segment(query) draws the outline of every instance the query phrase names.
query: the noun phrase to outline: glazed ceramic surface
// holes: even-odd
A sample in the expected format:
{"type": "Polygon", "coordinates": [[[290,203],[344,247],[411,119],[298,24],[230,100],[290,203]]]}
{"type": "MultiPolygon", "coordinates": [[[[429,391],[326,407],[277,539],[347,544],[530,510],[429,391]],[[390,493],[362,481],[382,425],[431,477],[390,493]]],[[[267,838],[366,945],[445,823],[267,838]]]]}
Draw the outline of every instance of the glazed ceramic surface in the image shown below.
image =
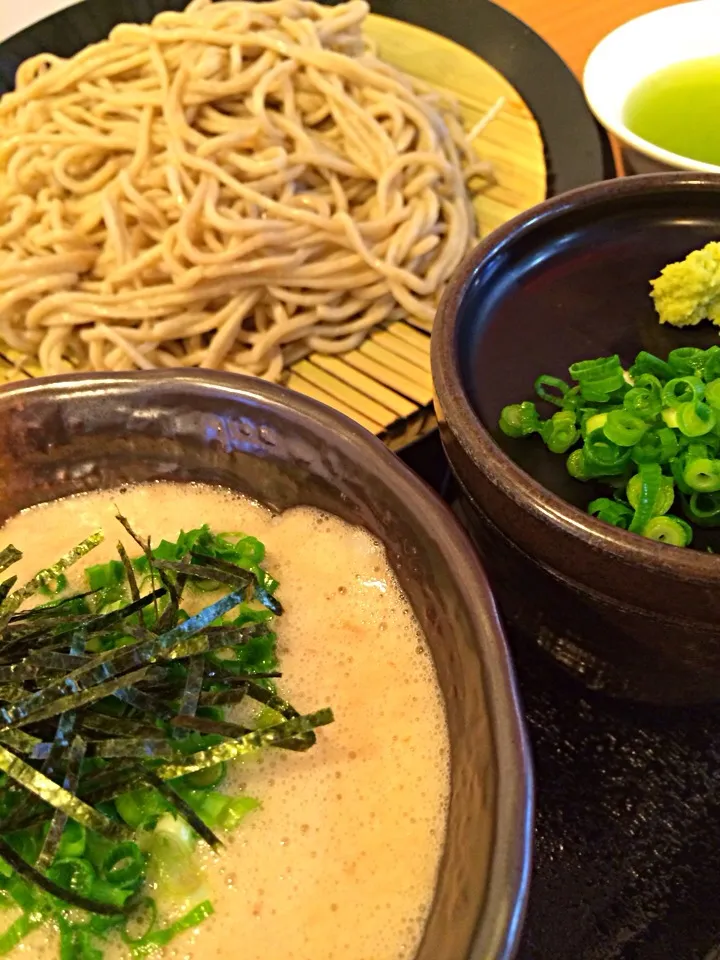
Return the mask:
{"type": "Polygon", "coordinates": [[[718,342],[718,329],[707,323],[688,331],[659,325],[649,293],[649,282],[668,263],[720,236],[720,177],[674,173],[612,181],[568,193],[515,219],[475,249],[444,298],[433,334],[433,369],[443,440],[457,476],[476,509],[478,535],[505,613],[589,684],[617,695],[659,702],[686,703],[713,700],[720,694],[720,560],[704,548],[720,549],[718,533],[696,537],[697,551],[671,548],[608,526],[586,514],[585,508],[601,488],[570,479],[563,458],[550,454],[539,441],[512,441],[501,435],[496,425],[503,405],[533,398],[533,382],[540,373],[565,376],[571,362],[617,353],[629,363],[641,348],[662,356],[680,345],[709,346],[718,342]]]}
{"type": "Polygon", "coordinates": [[[451,796],[446,844],[432,910],[416,960],[509,960],[515,955],[524,909],[529,870],[532,805],[530,761],[505,642],[485,576],[458,524],[439,499],[372,435],[330,408],[260,380],[220,374],[148,374],[140,373],[30,381],[0,389],[0,522],[31,504],[79,492],[156,479],[213,483],[227,486],[278,510],[298,505],[312,505],[366,528],[385,544],[392,565],[428,640],[446,705],[451,745],[451,796]]]}

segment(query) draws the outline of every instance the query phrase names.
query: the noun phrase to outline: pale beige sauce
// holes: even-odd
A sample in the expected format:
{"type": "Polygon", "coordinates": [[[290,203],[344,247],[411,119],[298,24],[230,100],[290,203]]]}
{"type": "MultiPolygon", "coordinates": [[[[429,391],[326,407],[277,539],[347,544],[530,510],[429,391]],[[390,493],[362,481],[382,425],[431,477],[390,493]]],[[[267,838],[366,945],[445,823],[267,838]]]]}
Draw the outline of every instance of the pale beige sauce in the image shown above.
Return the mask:
{"type": "MultiPolygon", "coordinates": [[[[107,540],[79,565],[111,559],[118,537],[136,554],[114,517],[116,503],[138,532],[152,535],[154,542],[206,521],[214,531],[241,531],[258,537],[267,546],[266,568],[278,577],[285,615],[277,621],[282,674],[280,689],[302,713],[331,705],[337,720],[318,732],[318,745],[306,754],[272,750],[261,762],[238,764],[222,789],[248,793],[262,801],[263,807],[243,821],[219,859],[208,857],[205,895],[212,898],[217,914],[164,951],[167,957],[257,960],[409,960],[414,956],[431,902],[444,836],[449,783],[449,748],[444,712],[431,659],[416,621],[391,572],[383,548],[364,531],[307,508],[295,509],[275,518],[259,506],[217,488],[159,483],[74,498],[36,507],[12,519],[3,529],[0,546],[12,542],[26,554],[14,568],[20,584],[96,529],[104,529],[107,540]]],[[[57,947],[46,931],[33,935],[12,955],[57,958],[57,947]]]]}

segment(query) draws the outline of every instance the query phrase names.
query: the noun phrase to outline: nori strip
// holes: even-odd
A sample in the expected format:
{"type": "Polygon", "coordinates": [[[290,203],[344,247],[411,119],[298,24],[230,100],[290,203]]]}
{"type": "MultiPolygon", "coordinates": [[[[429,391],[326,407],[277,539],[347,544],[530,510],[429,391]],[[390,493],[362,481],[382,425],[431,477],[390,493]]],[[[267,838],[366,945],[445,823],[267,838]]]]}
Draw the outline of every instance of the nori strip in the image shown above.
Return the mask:
{"type": "Polygon", "coordinates": [[[49,673],[68,673],[84,663],[88,658],[69,654],[43,650],[42,654],[32,654],[24,659],[10,666],[0,666],[0,683],[35,679],[49,673]]]}
{"type": "Polygon", "coordinates": [[[254,623],[241,626],[223,626],[209,627],[203,633],[175,646],[172,650],[166,654],[168,659],[181,659],[201,653],[211,652],[215,650],[244,644],[257,635],[258,627],[263,625],[254,623]]]}
{"type": "Polygon", "coordinates": [[[15,703],[21,702],[27,697],[28,692],[24,687],[20,685],[5,684],[0,686],[0,701],[15,703]]]}
{"type": "Polygon", "coordinates": [[[37,738],[21,730],[8,730],[0,735],[0,742],[14,751],[20,753],[30,753],[41,741],[37,738]]]}
{"type": "Polygon", "coordinates": [[[231,586],[237,589],[244,589],[253,582],[253,577],[242,568],[236,567],[233,573],[204,565],[173,561],[153,559],[153,564],[157,569],[168,570],[203,580],[211,580],[231,586]]]}
{"type": "Polygon", "coordinates": [[[34,884],[49,894],[68,903],[74,907],[94,913],[112,917],[125,915],[128,909],[128,905],[122,908],[91,899],[57,884],[19,856],[6,840],[0,835],[0,855],[16,873],[30,884],[34,884]]]}
{"type": "MultiPolygon", "coordinates": [[[[111,649],[86,660],[81,667],[77,668],[58,681],[46,687],[29,697],[24,702],[9,710],[0,709],[0,718],[9,725],[23,721],[29,716],[35,714],[40,708],[50,705],[57,699],[80,694],[92,687],[125,672],[150,663],[153,659],[157,641],[154,638],[148,641],[142,641],[111,649]]],[[[152,599],[152,595],[142,600],[145,605],[152,599]]],[[[129,604],[135,609],[138,604],[129,604]]]]}
{"type": "Polygon", "coordinates": [[[0,604],[4,601],[8,595],[10,591],[14,586],[17,581],[17,576],[12,576],[0,583],[0,604]]]}
{"type": "Polygon", "coordinates": [[[112,840],[128,839],[131,834],[126,828],[112,821],[96,810],[0,745],[0,769],[26,789],[55,808],[65,812],[84,826],[95,831],[112,840]]]}
{"type": "Polygon", "coordinates": [[[95,711],[81,717],[81,729],[91,734],[90,739],[99,739],[91,736],[95,732],[103,735],[102,739],[115,736],[124,737],[132,736],[137,737],[147,737],[158,736],[160,732],[156,726],[145,721],[122,717],[116,717],[95,711]]]}
{"type": "Polygon", "coordinates": [[[10,566],[21,559],[23,555],[22,552],[12,545],[9,545],[0,552],[0,572],[3,572],[10,566]]]}
{"type": "MultiPolygon", "coordinates": [[[[278,599],[270,595],[261,585],[252,571],[248,571],[254,583],[254,590],[256,598],[273,613],[279,616],[284,612],[282,605],[278,599]]],[[[244,568],[229,562],[208,556],[198,551],[192,550],[190,555],[213,569],[223,571],[230,573],[239,569],[244,571],[244,568]]]]}
{"type": "Polygon", "coordinates": [[[239,704],[246,698],[247,690],[244,685],[232,689],[221,691],[203,691],[200,696],[199,701],[199,706],[212,706],[235,705],[239,704]]]}
{"type": "MultiPolygon", "coordinates": [[[[233,592],[207,607],[199,613],[154,639],[114,649],[92,659],[59,681],[28,697],[14,707],[0,709],[0,718],[6,726],[21,725],[54,715],[67,709],[76,708],[108,695],[117,689],[136,683],[134,679],[125,684],[117,680],[117,673],[151,662],[157,655],[208,627],[213,621],[243,601],[239,592],[233,592]]],[[[122,609],[96,618],[93,628],[104,629],[109,623],[114,623],[138,609],[139,603],[132,603],[122,609]]],[[[157,595],[157,591],[139,601],[146,606],[157,595]]]]}
{"type": "MultiPolygon", "coordinates": [[[[191,730],[204,734],[218,735],[230,739],[238,739],[254,731],[251,729],[232,722],[214,720],[210,718],[181,716],[179,715],[170,721],[173,726],[191,730]]],[[[314,734],[310,733],[290,740],[273,743],[274,747],[303,752],[311,747],[316,741],[314,734]],[[313,736],[313,741],[307,741],[304,737],[313,736]]]]}
{"type": "MultiPolygon", "coordinates": [[[[40,707],[12,722],[12,726],[22,726],[64,713],[70,710],[77,710],[82,707],[113,694],[116,690],[131,686],[145,678],[151,666],[145,666],[137,670],[120,676],[113,677],[104,683],[99,683],[80,692],[57,698],[48,704],[40,707]]],[[[4,708],[0,707],[0,715],[4,720],[9,712],[4,708]]]]}
{"type": "MultiPolygon", "coordinates": [[[[146,557],[150,566],[151,587],[153,594],[155,591],[155,582],[154,571],[152,565],[152,555],[151,540],[149,537],[146,542],[135,532],[127,519],[118,510],[116,514],[116,518],[130,536],[141,549],[146,557]]],[[[156,599],[154,606],[156,622],[159,618],[158,604],[156,599]]]]}
{"type": "Polygon", "coordinates": [[[11,616],[25,600],[34,595],[40,587],[48,581],[56,579],[59,575],[102,542],[104,538],[102,531],[98,531],[84,540],[62,557],[53,565],[38,572],[30,581],[7,597],[0,605],[0,628],[4,628],[11,616]]]}
{"type": "Polygon", "coordinates": [[[71,635],[69,647],[69,654],[76,656],[80,656],[85,654],[87,639],[87,632],[84,628],[80,628],[71,635]]]}
{"type": "MultiPolygon", "coordinates": [[[[117,610],[102,614],[94,614],[77,618],[71,617],[65,618],[65,624],[51,634],[51,638],[53,642],[75,631],[79,622],[85,630],[95,633],[103,631],[118,624],[149,605],[165,594],[163,587],[158,590],[117,610]]],[[[33,633],[27,634],[10,643],[21,641],[28,644],[33,641],[48,636],[46,630],[40,630],[33,633]]],[[[0,648],[3,653],[5,648],[0,648]]]]}
{"type": "Polygon", "coordinates": [[[140,593],[139,588],[132,563],[122,542],[118,540],[117,545],[117,550],[124,568],[132,600],[136,602],[140,600],[140,593]]]}
{"type": "Polygon", "coordinates": [[[162,634],[158,638],[158,645],[166,656],[171,652],[173,647],[189,637],[201,632],[226,613],[243,602],[242,591],[233,591],[188,619],[162,634]]]}
{"type": "Polygon", "coordinates": [[[181,704],[178,712],[182,715],[193,716],[196,712],[203,684],[205,666],[205,662],[203,656],[195,656],[190,658],[188,665],[188,669],[184,692],[182,698],[181,704]]]}
{"type": "Polygon", "coordinates": [[[171,785],[152,771],[146,771],[144,777],[151,786],[155,787],[172,806],[176,808],[181,817],[188,823],[197,834],[209,844],[215,852],[224,845],[186,801],[175,791],[171,785]]]}
{"type": "Polygon", "coordinates": [[[176,712],[174,708],[166,703],[161,698],[146,693],[132,686],[115,690],[111,696],[136,709],[162,719],[169,719],[176,712]]]}
{"type": "Polygon", "coordinates": [[[102,741],[91,744],[91,755],[95,757],[106,758],[128,757],[143,758],[158,758],[175,757],[178,751],[174,750],[171,740],[158,737],[145,739],[139,738],[119,738],[102,741]]]}
{"type": "MultiPolygon", "coordinates": [[[[206,675],[220,683],[232,686],[237,686],[261,679],[277,679],[282,677],[282,673],[276,671],[251,673],[225,673],[215,660],[211,669],[206,671],[206,675]]],[[[270,691],[265,691],[265,688],[259,688],[264,690],[268,695],[272,695],[270,691]]],[[[291,716],[299,715],[296,711],[291,716]]],[[[260,699],[258,696],[253,699],[260,699]]]]}
{"type": "Polygon", "coordinates": [[[52,749],[49,755],[41,767],[42,772],[47,776],[53,778],[55,775],[55,771],[68,747],[75,728],[77,716],[73,709],[67,712],[59,717],[57,725],[52,749]]]}
{"type": "MultiPolygon", "coordinates": [[[[68,814],[63,810],[57,810],[54,815],[37,861],[36,865],[39,870],[47,869],[54,860],[62,835],[68,820],[68,814]]],[[[87,745],[81,736],[75,735],[68,754],[63,788],[71,794],[76,794],[81,772],[81,766],[85,756],[87,745]]]]}
{"type": "MultiPolygon", "coordinates": [[[[20,621],[45,618],[50,619],[56,619],[63,615],[64,608],[74,603],[79,600],[92,596],[100,591],[92,590],[66,597],[48,604],[39,605],[33,608],[15,613],[10,620],[11,627],[20,621]]],[[[85,614],[86,617],[92,614],[85,614]]]]}
{"type": "Polygon", "coordinates": [[[291,704],[281,698],[271,691],[253,681],[252,677],[247,678],[247,692],[250,697],[280,714],[287,719],[297,718],[300,714],[291,704]]]}
{"type": "Polygon", "coordinates": [[[239,740],[228,741],[213,747],[188,755],[184,763],[165,765],[157,769],[158,775],[163,779],[172,779],[216,765],[224,761],[232,760],[267,746],[271,746],[297,737],[318,727],[332,723],[334,719],[332,710],[326,708],[311,714],[282,722],[283,723],[247,734],[239,740]]]}
{"type": "Polygon", "coordinates": [[[238,739],[253,731],[248,728],[235,723],[224,721],[218,721],[205,717],[182,715],[178,715],[170,721],[173,726],[206,734],[213,734],[232,739],[238,739]]]}

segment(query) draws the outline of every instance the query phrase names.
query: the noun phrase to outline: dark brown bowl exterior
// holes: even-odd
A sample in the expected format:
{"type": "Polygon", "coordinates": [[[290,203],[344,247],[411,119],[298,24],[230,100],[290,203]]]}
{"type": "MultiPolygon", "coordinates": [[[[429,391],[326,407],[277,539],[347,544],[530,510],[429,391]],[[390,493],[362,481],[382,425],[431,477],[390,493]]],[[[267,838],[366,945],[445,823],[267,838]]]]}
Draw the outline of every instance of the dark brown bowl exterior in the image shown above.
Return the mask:
{"type": "Polygon", "coordinates": [[[443,443],[472,510],[472,528],[505,615],[590,685],[613,695],[659,703],[698,703],[720,696],[720,559],[705,552],[663,546],[604,524],[584,512],[594,492],[568,477],[563,458],[554,457],[533,441],[509,441],[497,431],[497,418],[504,404],[532,398],[533,379],[542,372],[566,377],[568,365],[577,360],[618,353],[629,363],[641,348],[663,355],[677,345],[718,343],[717,329],[705,324],[691,331],[660,327],[649,296],[649,281],[663,266],[720,235],[720,177],[682,173],[626,178],[572,191],[530,210],[493,233],[474,251],[445,294],[432,335],[432,367],[443,443]]]}
{"type": "Polygon", "coordinates": [[[122,374],[107,376],[74,376],[29,382],[0,388],[0,523],[29,505],[75,493],[154,479],[225,484],[279,511],[300,504],[313,506],[365,527],[382,542],[429,642],[445,701],[451,741],[452,784],[447,837],[434,903],[417,960],[510,960],[515,954],[523,918],[529,873],[532,823],[532,778],[528,748],[504,637],[485,576],[459,525],[438,498],[374,437],[335,411],[295,393],[258,380],[206,372],[202,374],[122,374]]]}

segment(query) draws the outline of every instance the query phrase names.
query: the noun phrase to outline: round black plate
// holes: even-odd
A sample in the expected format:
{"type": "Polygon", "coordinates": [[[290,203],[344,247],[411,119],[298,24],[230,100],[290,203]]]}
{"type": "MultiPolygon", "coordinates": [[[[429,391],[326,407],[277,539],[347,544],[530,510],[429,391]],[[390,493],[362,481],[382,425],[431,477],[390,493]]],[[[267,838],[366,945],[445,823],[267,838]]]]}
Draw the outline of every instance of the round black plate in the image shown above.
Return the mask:
{"type": "MultiPolygon", "coordinates": [[[[548,195],[616,175],[608,140],[587,108],[581,89],[573,75],[557,54],[525,24],[488,0],[451,0],[445,3],[434,0],[372,0],[372,10],[379,14],[408,22],[446,36],[472,50],[500,72],[519,92],[532,111],[542,131],[548,171],[548,195]]],[[[50,52],[60,56],[71,56],[87,45],[105,38],[118,22],[146,22],[163,9],[184,9],[189,0],[86,0],[81,4],[67,8],[31,26],[0,44],[0,94],[13,88],[16,70],[23,60],[40,52],[50,52]]]]}

